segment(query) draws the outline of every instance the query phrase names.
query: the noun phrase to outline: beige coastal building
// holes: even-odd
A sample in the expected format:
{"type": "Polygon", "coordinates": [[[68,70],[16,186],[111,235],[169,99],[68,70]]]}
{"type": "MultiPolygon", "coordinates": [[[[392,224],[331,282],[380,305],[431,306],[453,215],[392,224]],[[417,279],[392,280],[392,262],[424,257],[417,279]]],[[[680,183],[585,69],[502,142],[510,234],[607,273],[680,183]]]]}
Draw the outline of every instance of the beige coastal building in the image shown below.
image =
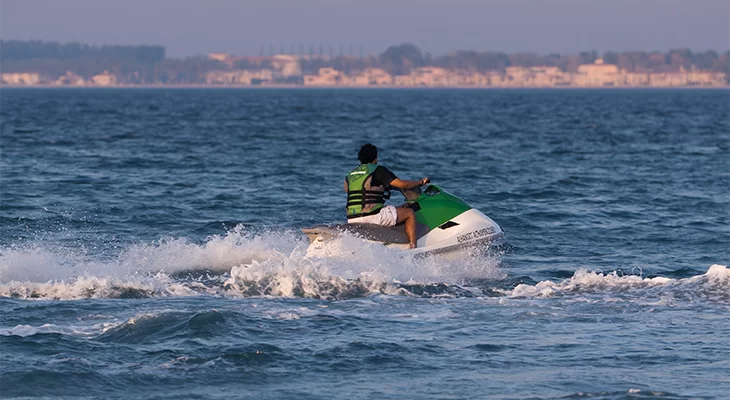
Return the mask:
{"type": "Polygon", "coordinates": [[[82,86],[86,84],[86,81],[80,76],[68,70],[65,74],[56,79],[53,83],[54,85],[63,86],[82,86]]]}
{"type": "Polygon", "coordinates": [[[649,85],[655,87],[668,87],[687,86],[687,74],[681,72],[679,73],[651,73],[649,79],[649,85]]]}
{"type": "Polygon", "coordinates": [[[692,70],[694,71],[687,72],[687,84],[694,86],[716,86],[718,87],[727,86],[727,75],[723,73],[714,73],[710,72],[698,71],[692,70]]]}
{"type": "Polygon", "coordinates": [[[234,57],[231,54],[223,52],[215,52],[213,53],[209,53],[208,56],[209,59],[218,61],[226,63],[234,57]]]}
{"type": "Polygon", "coordinates": [[[25,72],[23,73],[2,73],[0,76],[3,84],[14,85],[38,85],[41,81],[41,76],[37,73],[25,72]]]}
{"type": "Polygon", "coordinates": [[[238,85],[246,85],[261,84],[271,82],[273,79],[273,73],[271,70],[264,69],[256,71],[244,70],[222,71],[211,71],[205,74],[205,83],[210,84],[223,85],[227,84],[238,85]]]}
{"type": "Polygon", "coordinates": [[[305,75],[303,81],[305,86],[333,86],[338,85],[346,78],[344,74],[332,68],[326,67],[328,68],[320,68],[317,75],[305,75]]]}
{"type": "Polygon", "coordinates": [[[532,86],[541,87],[563,86],[571,83],[571,75],[562,71],[560,68],[551,66],[539,66],[537,67],[531,67],[530,72],[532,75],[532,86]]]}
{"type": "Polygon", "coordinates": [[[350,77],[346,80],[348,85],[357,86],[380,86],[391,85],[393,82],[393,77],[383,69],[377,68],[367,68],[360,72],[350,77]]]}
{"type": "Polygon", "coordinates": [[[509,85],[506,75],[497,71],[489,71],[484,74],[488,80],[489,84],[488,85],[492,87],[505,87],[509,85]]]}
{"type": "Polygon", "coordinates": [[[650,73],[636,72],[627,72],[623,69],[620,73],[620,80],[624,86],[637,87],[645,86],[649,85],[650,79],[650,73]]]}
{"type": "Polygon", "coordinates": [[[505,68],[505,86],[530,86],[532,79],[529,69],[525,67],[515,66],[505,68]]]}
{"type": "Polygon", "coordinates": [[[447,70],[437,67],[422,67],[413,69],[408,75],[399,75],[394,77],[394,84],[397,86],[446,86],[450,85],[453,77],[451,75],[447,70]]]}
{"type": "Polygon", "coordinates": [[[619,71],[617,66],[612,64],[604,64],[603,59],[599,58],[592,64],[585,64],[579,65],[577,72],[573,75],[572,86],[589,87],[612,86],[621,86],[621,81],[619,75],[619,71]]]}
{"type": "Polygon", "coordinates": [[[523,67],[515,66],[515,67],[506,67],[504,76],[500,79],[494,74],[491,80],[493,86],[509,86],[546,87],[568,85],[571,81],[571,75],[562,71],[559,67],[547,66],[523,67]]]}
{"type": "Polygon", "coordinates": [[[285,77],[296,76],[301,75],[301,70],[299,61],[298,57],[290,55],[277,55],[273,57],[272,63],[272,67],[281,75],[285,77]]]}
{"type": "Polygon", "coordinates": [[[104,73],[95,75],[91,77],[91,83],[98,86],[111,86],[117,84],[117,79],[115,75],[111,74],[107,71],[104,71],[104,73]]]}
{"type": "Polygon", "coordinates": [[[475,72],[471,71],[454,71],[449,74],[448,80],[451,85],[457,86],[480,87],[486,87],[490,85],[489,79],[488,75],[475,72]]]}

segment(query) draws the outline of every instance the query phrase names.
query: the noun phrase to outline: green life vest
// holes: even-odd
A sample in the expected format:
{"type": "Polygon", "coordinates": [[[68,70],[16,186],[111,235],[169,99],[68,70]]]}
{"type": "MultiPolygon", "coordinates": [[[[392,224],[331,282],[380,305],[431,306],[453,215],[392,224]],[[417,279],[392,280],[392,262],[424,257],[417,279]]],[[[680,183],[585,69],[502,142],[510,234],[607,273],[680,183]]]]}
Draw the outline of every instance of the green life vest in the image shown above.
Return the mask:
{"type": "Polygon", "coordinates": [[[373,174],[378,165],[368,163],[360,165],[348,174],[346,178],[347,190],[347,202],[346,209],[348,219],[377,214],[384,205],[385,200],[384,195],[386,185],[372,186],[373,174]]]}

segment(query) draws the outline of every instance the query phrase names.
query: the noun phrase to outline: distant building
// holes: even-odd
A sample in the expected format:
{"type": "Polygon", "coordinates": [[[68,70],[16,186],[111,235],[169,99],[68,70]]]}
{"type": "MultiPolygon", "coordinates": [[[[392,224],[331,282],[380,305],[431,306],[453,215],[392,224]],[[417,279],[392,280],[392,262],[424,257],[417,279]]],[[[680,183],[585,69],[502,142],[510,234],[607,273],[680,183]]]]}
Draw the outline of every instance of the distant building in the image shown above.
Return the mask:
{"type": "Polygon", "coordinates": [[[232,58],[231,54],[222,52],[219,52],[215,53],[209,53],[208,56],[209,59],[224,62],[232,58]]]}
{"type": "Polygon", "coordinates": [[[529,69],[525,67],[513,66],[505,68],[505,80],[507,85],[514,86],[529,86],[531,83],[531,74],[529,69]]]}
{"type": "Polygon", "coordinates": [[[549,87],[569,85],[571,81],[570,74],[563,72],[560,68],[552,66],[516,67],[506,67],[504,78],[500,81],[496,75],[491,81],[497,86],[518,86],[541,87],[549,87]]]}
{"type": "Polygon", "coordinates": [[[543,87],[549,87],[569,85],[571,82],[570,74],[563,72],[560,68],[551,66],[537,66],[530,68],[531,79],[530,86],[543,87]]]}
{"type": "Polygon", "coordinates": [[[86,84],[85,80],[81,77],[70,71],[68,71],[52,83],[56,85],[61,85],[66,86],[64,85],[77,86],[82,86],[86,84]]]}
{"type": "Polygon", "coordinates": [[[489,76],[480,73],[469,71],[463,70],[458,71],[450,71],[447,77],[447,82],[452,86],[465,86],[482,87],[489,86],[489,76]]]}
{"type": "Polygon", "coordinates": [[[338,85],[344,80],[345,76],[341,72],[336,70],[332,68],[326,67],[328,68],[320,68],[317,75],[304,75],[304,85],[309,86],[331,86],[338,85]]]}
{"type": "Polygon", "coordinates": [[[205,81],[208,84],[222,84],[245,85],[258,85],[272,82],[273,78],[273,71],[264,69],[256,71],[244,70],[222,71],[211,71],[206,74],[205,81]]]}
{"type": "Polygon", "coordinates": [[[503,87],[509,85],[505,74],[495,71],[488,71],[485,76],[488,80],[488,85],[496,87],[503,87]]]}
{"type": "Polygon", "coordinates": [[[277,71],[284,77],[297,76],[301,75],[301,70],[299,61],[298,57],[290,55],[277,55],[273,57],[272,63],[272,67],[277,71]]]}
{"type": "Polygon", "coordinates": [[[2,83],[12,85],[36,85],[40,83],[41,79],[39,73],[33,73],[27,72],[25,73],[2,73],[0,77],[1,77],[2,83]]]}
{"type": "Polygon", "coordinates": [[[421,67],[413,69],[408,75],[399,75],[394,78],[394,84],[398,86],[448,86],[451,82],[451,76],[445,69],[437,67],[421,67]]]}
{"type": "Polygon", "coordinates": [[[378,86],[389,85],[393,83],[393,79],[391,75],[382,69],[378,68],[366,68],[366,69],[348,79],[348,84],[355,86],[378,86]]]}
{"type": "Polygon", "coordinates": [[[117,79],[115,75],[108,73],[108,71],[104,71],[104,73],[92,76],[91,81],[94,85],[101,86],[109,86],[117,84],[117,79]]]}
{"type": "Polygon", "coordinates": [[[232,58],[236,61],[242,61],[252,65],[260,65],[266,62],[273,62],[273,57],[265,56],[241,56],[232,58]]]}
{"type": "Polygon", "coordinates": [[[409,75],[397,75],[393,77],[393,84],[396,86],[416,86],[415,79],[413,76],[409,75]]]}
{"type": "Polygon", "coordinates": [[[630,87],[645,86],[649,85],[649,73],[633,72],[630,73],[625,71],[621,71],[620,75],[622,83],[623,84],[630,87]]]}
{"type": "Polygon", "coordinates": [[[208,55],[208,59],[216,61],[218,61],[225,64],[230,67],[232,67],[234,63],[235,59],[231,54],[222,52],[216,52],[214,53],[209,53],[208,55]]]}
{"type": "Polygon", "coordinates": [[[603,58],[599,58],[592,64],[585,64],[579,65],[577,73],[574,74],[572,82],[574,86],[617,86],[621,84],[618,78],[619,71],[617,66],[612,64],[604,64],[603,58]]]}
{"type": "Polygon", "coordinates": [[[678,73],[651,73],[649,77],[649,82],[650,86],[659,87],[664,87],[687,86],[687,73],[680,72],[678,73]]]}
{"type": "Polygon", "coordinates": [[[694,86],[727,86],[727,75],[724,73],[715,73],[711,72],[697,71],[694,70],[687,73],[687,84],[694,86]]]}

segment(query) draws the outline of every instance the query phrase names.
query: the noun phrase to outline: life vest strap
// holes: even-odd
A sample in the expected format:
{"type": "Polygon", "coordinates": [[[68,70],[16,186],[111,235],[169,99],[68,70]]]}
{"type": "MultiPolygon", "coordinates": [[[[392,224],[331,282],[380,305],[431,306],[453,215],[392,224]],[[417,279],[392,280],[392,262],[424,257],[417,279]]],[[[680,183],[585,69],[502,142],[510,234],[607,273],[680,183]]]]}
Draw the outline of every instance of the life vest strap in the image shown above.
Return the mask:
{"type": "Polygon", "coordinates": [[[368,199],[364,200],[356,201],[352,202],[348,201],[346,207],[358,206],[372,204],[384,204],[384,200],[380,199],[368,199]]]}

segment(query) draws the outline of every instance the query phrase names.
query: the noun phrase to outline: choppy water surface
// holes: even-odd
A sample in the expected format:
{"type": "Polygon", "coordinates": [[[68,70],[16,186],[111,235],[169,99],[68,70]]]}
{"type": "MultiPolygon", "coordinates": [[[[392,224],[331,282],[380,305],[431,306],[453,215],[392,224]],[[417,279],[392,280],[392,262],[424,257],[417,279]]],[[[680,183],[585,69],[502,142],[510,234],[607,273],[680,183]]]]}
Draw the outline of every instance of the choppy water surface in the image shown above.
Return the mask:
{"type": "Polygon", "coordinates": [[[730,184],[730,98],[726,90],[96,90],[1,90],[0,96],[0,397],[180,398],[693,398],[724,399],[730,392],[730,184]],[[404,179],[426,176],[492,217],[507,233],[507,246],[455,259],[414,260],[344,237],[342,256],[308,258],[301,227],[343,219],[342,178],[356,163],[357,148],[368,140],[381,147],[380,161],[404,179]]]}

